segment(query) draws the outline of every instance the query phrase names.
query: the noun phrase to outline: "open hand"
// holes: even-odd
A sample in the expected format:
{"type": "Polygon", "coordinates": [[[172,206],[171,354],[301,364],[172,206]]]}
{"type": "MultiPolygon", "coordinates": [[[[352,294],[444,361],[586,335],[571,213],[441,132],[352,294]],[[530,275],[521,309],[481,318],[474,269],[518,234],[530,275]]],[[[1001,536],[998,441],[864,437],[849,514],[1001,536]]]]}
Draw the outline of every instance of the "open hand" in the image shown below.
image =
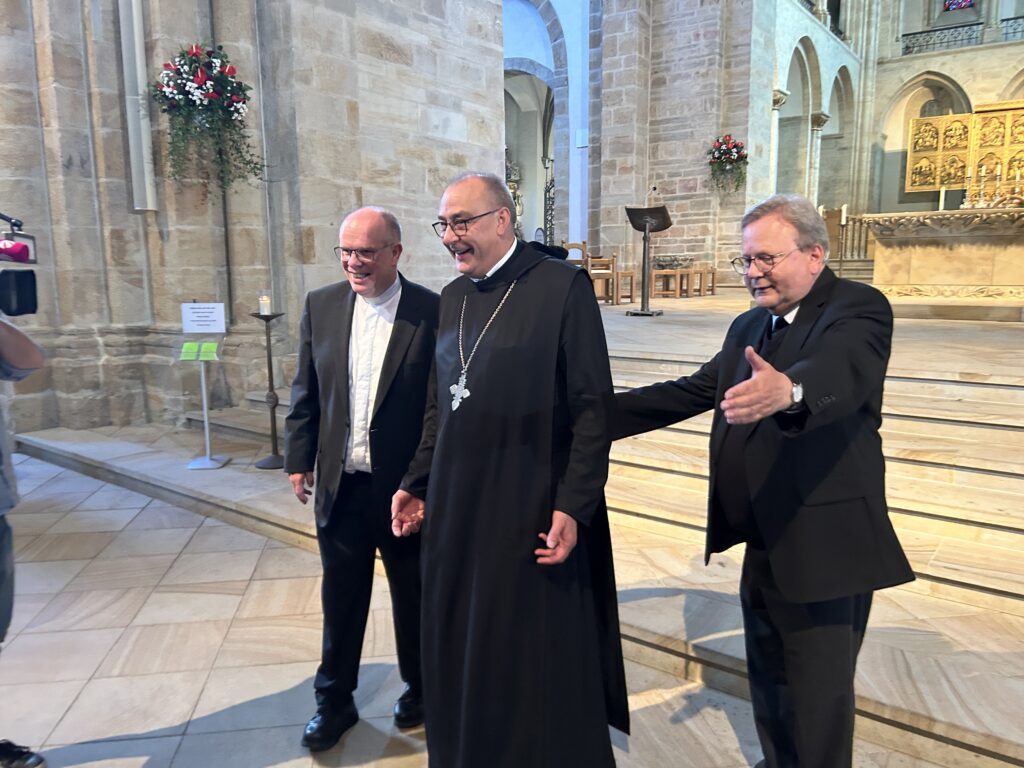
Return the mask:
{"type": "Polygon", "coordinates": [[[745,357],[751,366],[752,372],[750,378],[726,390],[721,406],[724,416],[729,424],[745,424],[754,423],[774,413],[789,408],[792,404],[792,381],[757,354],[751,345],[745,348],[745,357]]]}

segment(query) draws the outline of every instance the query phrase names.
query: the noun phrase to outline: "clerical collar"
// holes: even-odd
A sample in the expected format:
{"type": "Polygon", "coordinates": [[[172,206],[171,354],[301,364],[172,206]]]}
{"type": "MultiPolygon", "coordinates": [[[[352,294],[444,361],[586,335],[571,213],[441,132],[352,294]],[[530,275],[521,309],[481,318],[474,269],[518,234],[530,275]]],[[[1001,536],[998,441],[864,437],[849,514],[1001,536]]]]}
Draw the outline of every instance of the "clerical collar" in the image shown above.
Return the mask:
{"type": "Polygon", "coordinates": [[[487,272],[483,278],[477,278],[469,277],[474,282],[480,282],[492,276],[507,262],[514,252],[518,244],[518,239],[513,239],[511,246],[503,257],[487,272]]]}
{"type": "MultiPolygon", "coordinates": [[[[782,317],[788,325],[792,325],[793,322],[798,312],[800,304],[798,304],[792,309],[782,317]]],[[[778,317],[775,313],[771,313],[773,318],[778,317]]],[[[774,319],[773,324],[774,326],[774,319]]]]}
{"type": "Polygon", "coordinates": [[[367,297],[357,294],[364,301],[373,306],[377,306],[386,303],[397,294],[401,287],[401,279],[396,275],[394,282],[382,293],[375,297],[367,297]]]}

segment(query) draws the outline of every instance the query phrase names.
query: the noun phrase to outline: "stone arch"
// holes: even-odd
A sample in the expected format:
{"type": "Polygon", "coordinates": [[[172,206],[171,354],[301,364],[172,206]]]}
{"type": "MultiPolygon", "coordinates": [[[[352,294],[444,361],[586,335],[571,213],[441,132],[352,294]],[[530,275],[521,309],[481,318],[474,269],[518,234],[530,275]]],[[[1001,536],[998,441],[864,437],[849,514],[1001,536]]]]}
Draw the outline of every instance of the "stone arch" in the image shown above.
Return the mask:
{"type": "MultiPolygon", "coordinates": [[[[934,209],[939,195],[935,192],[903,193],[907,153],[909,124],[911,118],[919,117],[924,106],[931,102],[941,103],[948,112],[958,114],[972,112],[971,101],[963,87],[953,78],[937,71],[924,71],[908,80],[892,97],[882,115],[878,133],[882,136],[880,160],[874,164],[870,188],[871,192],[870,208],[875,211],[906,211],[934,209]]],[[[957,192],[947,196],[947,206],[958,204],[957,192]]]]}
{"type": "Polygon", "coordinates": [[[552,92],[554,104],[554,116],[552,130],[552,152],[555,189],[554,226],[556,240],[568,237],[570,136],[568,63],[565,36],[561,23],[553,6],[548,0],[521,0],[521,4],[531,6],[539,15],[547,32],[551,48],[553,67],[549,69],[538,62],[520,57],[507,57],[504,61],[504,68],[506,72],[531,74],[546,83],[552,92]]]}
{"type": "Polygon", "coordinates": [[[1024,99],[1024,68],[1009,81],[1000,96],[1000,101],[1007,101],[1024,99]]]}
{"type": "Polygon", "coordinates": [[[804,48],[798,44],[794,49],[785,69],[779,73],[784,77],[782,89],[789,93],[779,112],[779,149],[777,155],[777,192],[798,192],[806,194],[808,178],[808,155],[813,97],[811,72],[804,48]]]}
{"type": "Polygon", "coordinates": [[[821,135],[820,168],[817,201],[828,208],[835,208],[851,201],[853,170],[853,156],[855,131],[855,92],[851,74],[846,66],[841,66],[832,79],[824,107],[829,116],[821,135]]]}

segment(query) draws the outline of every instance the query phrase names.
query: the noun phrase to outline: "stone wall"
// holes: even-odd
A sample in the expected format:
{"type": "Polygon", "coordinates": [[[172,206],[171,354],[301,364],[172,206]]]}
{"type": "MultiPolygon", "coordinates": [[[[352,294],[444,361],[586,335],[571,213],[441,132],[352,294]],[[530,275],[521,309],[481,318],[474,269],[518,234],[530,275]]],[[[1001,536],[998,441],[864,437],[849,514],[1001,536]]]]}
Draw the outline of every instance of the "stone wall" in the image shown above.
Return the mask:
{"type": "Polygon", "coordinates": [[[18,385],[13,412],[19,430],[61,425],[73,428],[148,420],[174,420],[199,403],[195,368],[174,362],[180,342],[180,302],[193,300],[226,302],[230,320],[223,361],[211,371],[214,404],[237,403],[247,391],[266,387],[262,325],[248,316],[261,289],[272,288],[276,308],[288,314],[275,324],[275,348],[283,360],[293,348],[304,292],[341,278],[332,250],[343,211],[364,203],[393,207],[405,229],[403,271],[411,278],[438,289],[455,275],[450,259],[429,227],[445,182],[463,169],[501,170],[503,138],[501,0],[343,0],[329,4],[307,0],[284,3],[152,1],[146,4],[146,56],[150,80],[184,42],[222,43],[254,96],[247,121],[256,146],[266,151],[266,183],[239,184],[225,196],[163,181],[167,125],[151,104],[158,200],[156,211],[133,211],[129,178],[118,5],[114,0],[1,0],[0,147],[6,162],[0,185],[0,210],[20,217],[38,238],[40,313],[16,321],[41,343],[50,359],[47,369],[18,385]]]}

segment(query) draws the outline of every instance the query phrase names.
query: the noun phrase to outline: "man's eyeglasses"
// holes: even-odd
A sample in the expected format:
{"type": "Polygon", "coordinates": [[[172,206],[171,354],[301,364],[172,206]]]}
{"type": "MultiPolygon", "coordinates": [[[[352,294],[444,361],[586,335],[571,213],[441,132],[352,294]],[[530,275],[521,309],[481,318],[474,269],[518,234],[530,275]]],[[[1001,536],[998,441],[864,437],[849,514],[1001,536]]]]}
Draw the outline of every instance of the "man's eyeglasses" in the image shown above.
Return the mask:
{"type": "Polygon", "coordinates": [[[359,262],[368,263],[375,261],[378,253],[386,249],[394,246],[396,244],[390,244],[376,248],[352,249],[339,246],[332,248],[336,256],[343,261],[350,261],[354,258],[358,258],[359,262]]]}
{"type": "Polygon", "coordinates": [[[454,219],[450,221],[438,220],[431,225],[438,237],[443,237],[449,228],[458,236],[465,235],[468,231],[469,225],[476,220],[501,210],[500,207],[477,215],[461,219],[454,219]]]}
{"type": "Polygon", "coordinates": [[[732,259],[730,262],[736,272],[743,275],[748,273],[752,264],[756,263],[762,274],[768,274],[784,259],[796,251],[804,250],[804,248],[799,246],[787,252],[775,254],[757,254],[751,257],[746,256],[742,256],[732,259]]]}

